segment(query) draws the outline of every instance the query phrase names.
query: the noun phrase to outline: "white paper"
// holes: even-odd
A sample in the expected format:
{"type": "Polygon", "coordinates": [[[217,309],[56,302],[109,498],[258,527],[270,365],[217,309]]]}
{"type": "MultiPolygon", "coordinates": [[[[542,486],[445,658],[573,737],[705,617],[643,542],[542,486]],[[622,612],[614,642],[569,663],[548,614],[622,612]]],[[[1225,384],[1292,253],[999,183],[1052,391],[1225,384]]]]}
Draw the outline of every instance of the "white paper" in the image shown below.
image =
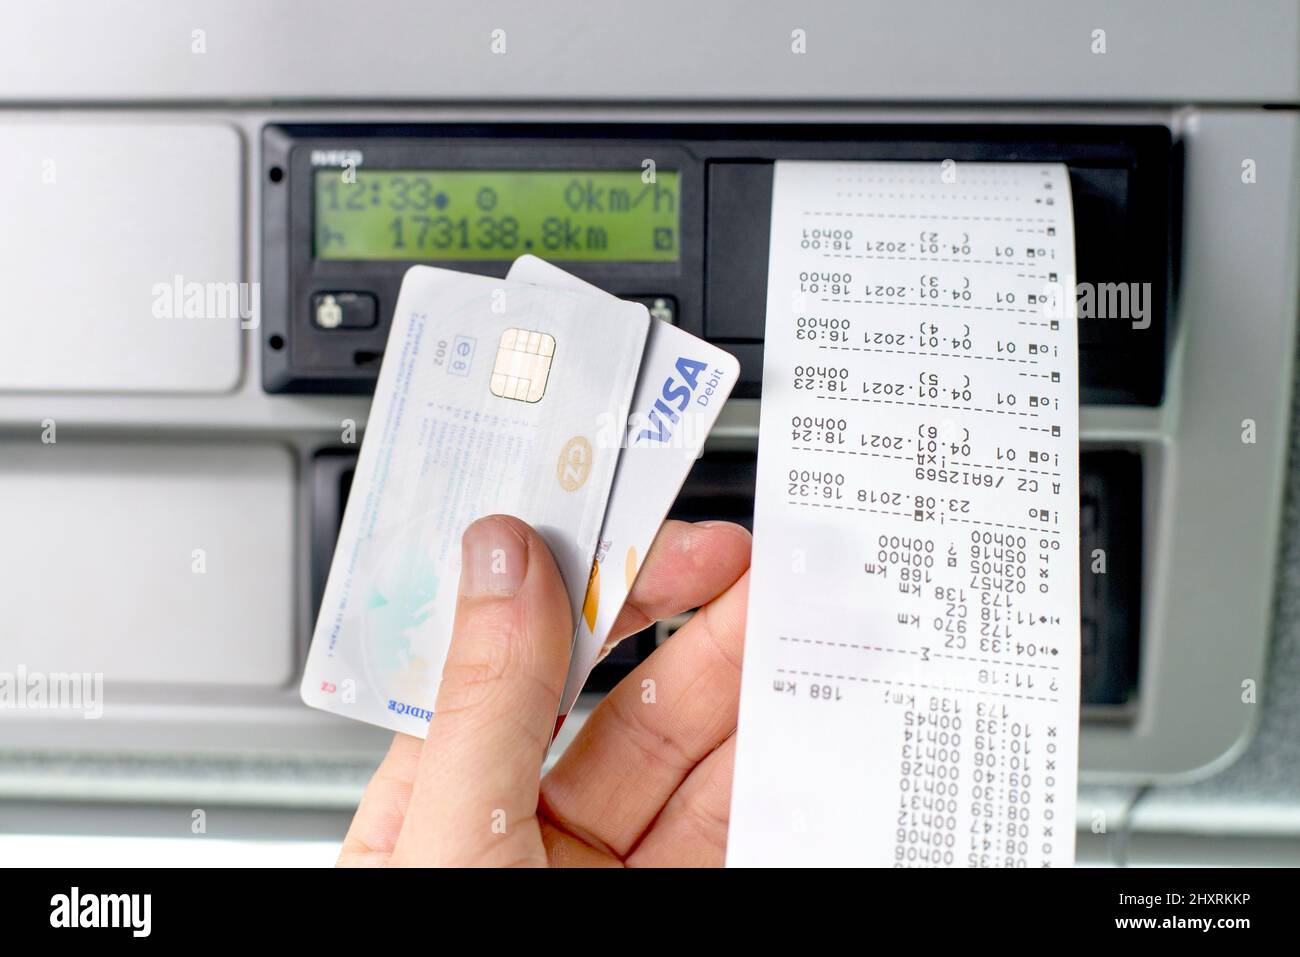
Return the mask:
{"type": "Polygon", "coordinates": [[[1068,866],[1073,862],[1079,692],[1078,400],[1073,224],[1067,171],[1061,165],[778,162],[775,170],[753,563],[728,852],[729,865],[1068,866]]]}

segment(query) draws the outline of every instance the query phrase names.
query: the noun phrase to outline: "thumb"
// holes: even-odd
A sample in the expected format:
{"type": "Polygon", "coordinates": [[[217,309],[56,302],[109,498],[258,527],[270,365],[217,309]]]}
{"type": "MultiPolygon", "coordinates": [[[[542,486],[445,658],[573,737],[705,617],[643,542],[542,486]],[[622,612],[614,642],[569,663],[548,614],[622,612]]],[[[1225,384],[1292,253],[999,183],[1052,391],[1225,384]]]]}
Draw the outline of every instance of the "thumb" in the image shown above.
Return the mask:
{"type": "Polygon", "coordinates": [[[539,535],[520,519],[497,515],[475,521],[463,535],[461,576],[454,627],[429,732],[422,749],[409,807],[392,858],[393,863],[427,865],[475,865],[544,864],[546,860],[536,816],[541,768],[551,738],[569,660],[573,630],[569,596],[549,550],[539,535]]]}

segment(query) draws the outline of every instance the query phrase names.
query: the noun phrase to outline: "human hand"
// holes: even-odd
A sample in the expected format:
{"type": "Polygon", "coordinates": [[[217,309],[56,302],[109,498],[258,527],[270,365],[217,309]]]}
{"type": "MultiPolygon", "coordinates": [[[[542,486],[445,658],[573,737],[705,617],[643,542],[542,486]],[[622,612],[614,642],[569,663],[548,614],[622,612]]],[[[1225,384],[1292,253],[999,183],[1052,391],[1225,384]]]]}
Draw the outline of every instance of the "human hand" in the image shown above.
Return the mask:
{"type": "Polygon", "coordinates": [[[490,516],[468,527],[462,545],[462,572],[452,639],[427,739],[398,734],[367,788],[344,842],[338,865],[553,866],[717,866],[724,863],[747,596],[750,536],[735,524],[666,522],[653,545],[610,637],[619,640],[658,620],[700,607],[691,620],[606,696],[548,775],[540,779],[568,666],[573,630],[568,596],[548,547],[527,524],[510,516],[490,516]]]}

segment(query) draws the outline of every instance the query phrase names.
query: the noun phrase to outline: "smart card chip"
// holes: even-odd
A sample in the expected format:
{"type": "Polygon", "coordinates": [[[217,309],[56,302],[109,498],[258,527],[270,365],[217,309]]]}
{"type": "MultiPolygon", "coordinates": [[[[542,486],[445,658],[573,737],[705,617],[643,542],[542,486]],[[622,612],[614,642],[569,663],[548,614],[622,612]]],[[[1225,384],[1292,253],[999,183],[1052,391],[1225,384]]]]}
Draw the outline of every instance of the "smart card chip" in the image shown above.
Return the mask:
{"type": "Polygon", "coordinates": [[[513,328],[503,331],[490,381],[490,392],[499,397],[534,403],[540,400],[544,394],[555,349],[555,339],[549,334],[513,328]]]}

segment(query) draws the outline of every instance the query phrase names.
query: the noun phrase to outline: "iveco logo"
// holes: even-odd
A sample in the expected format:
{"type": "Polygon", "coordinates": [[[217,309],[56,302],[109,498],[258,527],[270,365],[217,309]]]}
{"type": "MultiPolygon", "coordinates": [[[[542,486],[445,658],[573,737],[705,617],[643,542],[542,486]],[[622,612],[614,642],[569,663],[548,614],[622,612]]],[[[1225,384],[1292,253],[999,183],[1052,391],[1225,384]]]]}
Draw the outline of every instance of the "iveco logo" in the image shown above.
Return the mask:
{"type": "Polygon", "coordinates": [[[312,150],[311,155],[311,166],[342,167],[356,167],[362,165],[363,155],[360,150],[312,150]]]}

